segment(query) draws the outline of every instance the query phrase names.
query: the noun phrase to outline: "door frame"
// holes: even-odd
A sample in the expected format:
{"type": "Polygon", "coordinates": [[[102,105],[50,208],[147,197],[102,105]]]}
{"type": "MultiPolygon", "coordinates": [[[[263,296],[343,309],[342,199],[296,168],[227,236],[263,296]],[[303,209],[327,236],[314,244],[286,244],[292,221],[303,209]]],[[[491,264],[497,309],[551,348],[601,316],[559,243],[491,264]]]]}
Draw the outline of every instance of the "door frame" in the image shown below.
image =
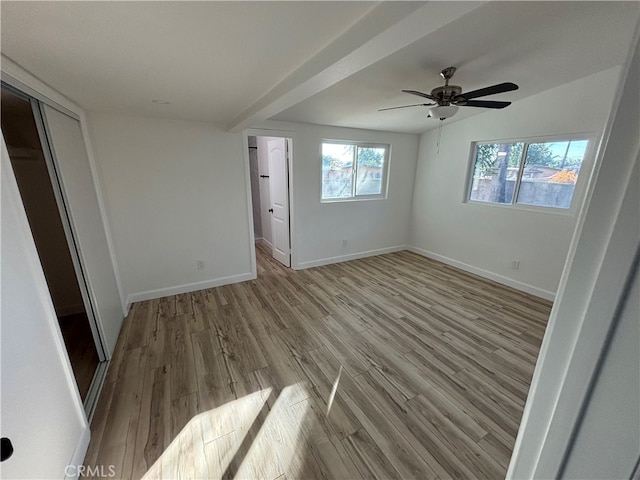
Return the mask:
{"type": "MultiPolygon", "coordinates": [[[[46,125],[46,116],[42,101],[8,83],[3,80],[0,84],[2,89],[29,102],[38,134],[42,152],[52,188],[55,201],[62,226],[85,311],[98,357],[98,363],[89,389],[83,402],[83,406],[87,419],[91,419],[96,406],[102,384],[105,378],[108,365],[109,356],[104,340],[104,334],[92,298],[91,286],[87,279],[86,270],[78,245],[78,241],[71,213],[68,207],[69,203],[59,171],[58,161],[53,150],[46,125]]],[[[76,382],[75,373],[71,368],[73,381],[76,382]]],[[[61,113],[69,116],[69,111],[65,109],[61,113]]],[[[63,343],[65,353],[68,359],[68,350],[63,343]]],[[[79,120],[75,115],[70,115],[74,119],[79,120]]],[[[56,321],[56,329],[60,328],[56,321]]]]}
{"type": "Polygon", "coordinates": [[[247,202],[249,226],[249,237],[251,253],[251,271],[254,278],[257,278],[257,273],[255,243],[255,234],[253,220],[251,183],[248,139],[250,136],[263,137],[277,137],[286,139],[288,147],[288,189],[289,211],[289,231],[290,243],[291,269],[297,269],[298,264],[297,253],[297,249],[295,245],[295,216],[294,212],[295,206],[294,202],[293,161],[297,141],[295,132],[283,130],[274,130],[255,128],[244,130],[242,134],[243,150],[245,162],[245,182],[247,193],[247,202]]]}
{"type": "Polygon", "coordinates": [[[103,333],[100,327],[91,296],[91,292],[78,246],[78,242],[72,218],[68,207],[69,203],[60,177],[58,161],[47,134],[45,113],[39,101],[35,99],[30,99],[31,104],[42,147],[44,158],[49,175],[64,232],[87,316],[98,355],[99,364],[107,360],[106,350],[103,339],[103,333]]]}
{"type": "MultiPolygon", "coordinates": [[[[83,109],[46,84],[4,55],[0,54],[1,61],[0,68],[0,75],[2,83],[15,91],[21,92],[23,96],[30,97],[59,111],[79,121],[85,145],[86,152],[92,177],[102,224],[104,229],[108,249],[122,311],[123,318],[128,315],[128,307],[121,282],[121,278],[113,244],[111,230],[107,219],[106,208],[103,200],[104,196],[102,192],[101,184],[97,175],[97,167],[93,152],[91,137],[89,130],[87,116],[83,109]]],[[[107,350],[107,357],[109,361],[112,355],[107,350]]],[[[100,318],[98,318],[98,324],[103,328],[100,318]]],[[[115,346],[110,346],[112,350],[115,346]]]]}

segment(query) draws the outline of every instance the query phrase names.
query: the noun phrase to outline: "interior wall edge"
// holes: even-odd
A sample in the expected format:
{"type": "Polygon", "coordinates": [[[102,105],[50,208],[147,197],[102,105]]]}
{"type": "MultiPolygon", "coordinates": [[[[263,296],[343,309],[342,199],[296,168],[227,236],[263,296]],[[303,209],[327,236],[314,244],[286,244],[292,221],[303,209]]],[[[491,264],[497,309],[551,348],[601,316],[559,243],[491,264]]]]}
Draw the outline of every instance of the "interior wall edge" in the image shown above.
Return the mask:
{"type": "Polygon", "coordinates": [[[102,222],[106,237],[110,257],[116,280],[116,284],[120,298],[123,313],[123,317],[127,315],[128,311],[125,300],[124,289],[122,283],[120,271],[115,251],[110,220],[110,215],[107,207],[105,201],[104,189],[102,184],[99,164],[96,160],[93,145],[92,132],[88,115],[83,111],[80,117],[80,122],[81,128],[84,138],[95,189],[102,222]]]}

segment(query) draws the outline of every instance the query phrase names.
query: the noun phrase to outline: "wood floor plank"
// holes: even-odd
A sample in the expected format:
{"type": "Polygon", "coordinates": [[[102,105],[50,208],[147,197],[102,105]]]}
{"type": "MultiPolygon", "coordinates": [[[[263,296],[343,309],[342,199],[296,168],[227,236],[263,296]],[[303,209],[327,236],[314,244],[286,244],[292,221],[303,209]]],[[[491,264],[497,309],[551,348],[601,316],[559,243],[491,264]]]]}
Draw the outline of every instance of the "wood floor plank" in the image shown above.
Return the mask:
{"type": "Polygon", "coordinates": [[[171,354],[171,399],[173,400],[195,392],[197,391],[196,373],[191,335],[188,326],[190,315],[176,315],[165,337],[166,348],[171,354]]]}
{"type": "Polygon", "coordinates": [[[331,379],[327,378],[313,359],[308,356],[296,358],[300,368],[304,373],[310,384],[310,397],[321,410],[325,412],[324,417],[333,434],[342,439],[348,435],[357,431],[363,426],[360,423],[343,401],[341,397],[335,395],[336,390],[339,388],[340,379],[342,375],[342,371],[338,370],[337,375],[331,379]]]}
{"type": "Polygon", "coordinates": [[[238,437],[238,433],[235,431],[204,444],[205,456],[208,469],[208,478],[217,479],[226,478],[225,474],[234,457],[241,442],[238,437]]]}
{"type": "Polygon", "coordinates": [[[512,429],[512,422],[499,413],[491,409],[487,409],[482,403],[478,402],[475,396],[470,393],[458,383],[454,381],[452,377],[437,369],[427,362],[422,361],[423,357],[415,351],[405,356],[410,362],[414,364],[430,383],[437,387],[440,394],[445,395],[448,401],[456,404],[465,411],[469,412],[476,421],[486,429],[490,430],[499,438],[508,443],[511,439],[515,439],[515,434],[512,429]]]}
{"type": "Polygon", "coordinates": [[[400,474],[389,461],[364,428],[345,438],[343,442],[345,449],[359,472],[362,478],[386,480],[391,478],[395,479],[402,478],[400,474]]]}
{"type": "Polygon", "coordinates": [[[92,437],[85,461],[87,465],[113,465],[122,478],[258,478],[271,479],[344,478],[497,478],[505,475],[550,308],[550,303],[407,251],[299,271],[283,268],[262,244],[256,247],[258,279],[134,304],[125,319],[91,427],[92,437]]]}
{"type": "Polygon", "coordinates": [[[491,433],[487,433],[477,444],[492,458],[501,466],[504,473],[502,476],[506,475],[506,470],[510,460],[513,445],[506,446],[491,433]]]}
{"type": "Polygon", "coordinates": [[[170,372],[171,368],[169,364],[153,371],[154,377],[149,414],[150,418],[149,427],[149,431],[146,444],[144,448],[144,456],[147,465],[153,465],[170,443],[171,439],[171,427],[170,372]]]}
{"type": "Polygon", "coordinates": [[[85,465],[93,467],[97,465],[97,457],[100,452],[103,438],[109,416],[110,407],[113,399],[116,383],[114,382],[109,382],[104,384],[95,412],[91,425],[91,442],[84,460],[85,465]]]}
{"type": "Polygon", "coordinates": [[[419,396],[407,402],[408,410],[419,420],[418,425],[428,430],[429,436],[439,448],[429,450],[433,455],[440,454],[439,460],[448,457],[448,464],[456,463],[461,467],[464,477],[468,478],[476,476],[482,478],[498,478],[506,472],[489,456],[483,455],[480,447],[460,429],[458,425],[440,411],[423,396],[419,396]],[[454,453],[453,459],[450,454],[454,453]]]}
{"type": "MultiPolygon", "coordinates": [[[[141,478],[148,471],[152,464],[148,463],[148,459],[145,455],[145,448],[149,439],[149,435],[151,430],[150,423],[152,420],[151,411],[152,397],[155,380],[155,369],[150,369],[147,367],[144,377],[139,411],[135,441],[134,445],[129,447],[134,454],[131,478],[141,478]]],[[[148,357],[147,362],[148,362],[154,357],[148,357]]]]}
{"type": "Polygon", "coordinates": [[[341,381],[341,387],[336,394],[343,397],[345,401],[381,450],[383,454],[400,474],[401,478],[432,479],[438,478],[433,465],[429,465],[425,459],[417,454],[410,441],[405,438],[384,412],[384,408],[378,404],[362,390],[354,380],[347,376],[341,381]]]}
{"type": "Polygon", "coordinates": [[[148,342],[148,337],[153,327],[153,319],[155,319],[155,313],[153,307],[153,302],[141,302],[136,305],[127,337],[127,343],[125,349],[128,350],[146,345],[148,342]]]}

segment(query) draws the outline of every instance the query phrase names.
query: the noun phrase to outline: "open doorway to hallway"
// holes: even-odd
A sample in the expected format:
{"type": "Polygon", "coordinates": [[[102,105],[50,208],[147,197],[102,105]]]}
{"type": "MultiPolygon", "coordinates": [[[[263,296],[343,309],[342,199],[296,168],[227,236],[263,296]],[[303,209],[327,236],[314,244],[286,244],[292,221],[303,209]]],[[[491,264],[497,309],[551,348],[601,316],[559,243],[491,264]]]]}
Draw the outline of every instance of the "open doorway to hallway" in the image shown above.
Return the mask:
{"type": "MultiPolygon", "coordinates": [[[[248,139],[249,163],[250,171],[254,233],[256,244],[256,258],[260,255],[267,255],[286,267],[291,267],[291,234],[290,169],[292,150],[292,139],[287,137],[250,135],[248,139]]],[[[260,261],[258,265],[257,274],[260,275],[260,261]]]]}

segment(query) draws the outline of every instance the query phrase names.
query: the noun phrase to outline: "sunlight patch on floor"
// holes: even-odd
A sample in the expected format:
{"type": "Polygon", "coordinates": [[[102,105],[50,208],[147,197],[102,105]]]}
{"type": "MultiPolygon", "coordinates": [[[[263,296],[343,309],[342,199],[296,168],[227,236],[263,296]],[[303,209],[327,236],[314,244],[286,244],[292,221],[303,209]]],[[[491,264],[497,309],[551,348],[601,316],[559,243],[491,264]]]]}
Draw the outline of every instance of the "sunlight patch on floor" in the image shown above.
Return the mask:
{"type": "Polygon", "coordinates": [[[275,478],[287,472],[296,471],[300,466],[303,460],[303,453],[299,447],[300,429],[307,413],[308,405],[305,401],[289,406],[287,399],[302,394],[303,384],[299,383],[284,388],[273,405],[264,423],[260,429],[247,454],[244,458],[237,473],[235,478],[275,478]]]}
{"type": "Polygon", "coordinates": [[[338,375],[334,383],[328,400],[327,405],[326,415],[328,416],[332,406],[339,383],[343,368],[341,364],[340,366],[338,374],[338,375]]]}
{"type": "Polygon", "coordinates": [[[267,401],[273,393],[271,388],[260,390],[193,417],[174,439],[145,475],[143,479],[192,478],[275,478],[285,473],[299,471],[302,467],[305,455],[302,428],[309,411],[309,401],[303,401],[290,405],[288,400],[299,396],[306,398],[305,386],[302,382],[285,387],[278,395],[269,411],[267,401]]]}
{"type": "Polygon", "coordinates": [[[208,411],[194,416],[173,440],[145,475],[143,479],[172,478],[210,478],[210,466],[215,464],[222,474],[236,454],[244,438],[272,392],[272,388],[266,388],[252,393],[208,411]],[[219,444],[228,446],[221,451],[205,447],[220,438],[225,439],[219,444]],[[209,450],[211,459],[207,454],[209,450]],[[228,441],[233,438],[233,442],[228,441]]]}

